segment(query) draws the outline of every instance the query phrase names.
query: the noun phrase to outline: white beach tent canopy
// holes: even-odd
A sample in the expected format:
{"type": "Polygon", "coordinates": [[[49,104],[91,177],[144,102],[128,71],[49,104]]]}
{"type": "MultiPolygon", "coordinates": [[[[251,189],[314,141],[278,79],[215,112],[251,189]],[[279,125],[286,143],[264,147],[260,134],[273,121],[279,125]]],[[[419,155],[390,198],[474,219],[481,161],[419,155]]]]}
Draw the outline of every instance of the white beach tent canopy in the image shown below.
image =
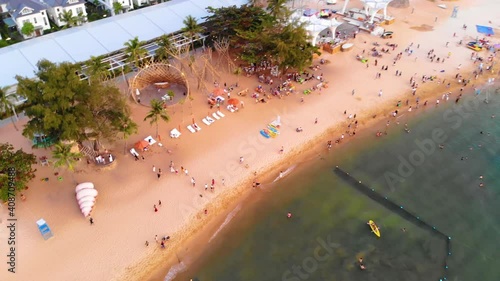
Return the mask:
{"type": "Polygon", "coordinates": [[[304,16],[302,10],[298,9],[293,13],[292,18],[297,20],[302,23],[305,23],[305,27],[308,33],[311,37],[311,43],[314,47],[318,42],[318,38],[319,40],[320,33],[327,29],[330,31],[330,35],[332,40],[335,38],[336,28],[342,24],[334,18],[320,18],[317,13],[311,16],[304,16]]]}
{"type": "Polygon", "coordinates": [[[94,184],[90,182],[85,182],[76,186],[75,190],[76,194],[76,199],[78,202],[81,211],[84,216],[87,217],[89,216],[95,204],[96,198],[98,194],[97,190],[94,188],[94,184]]]}
{"type": "Polygon", "coordinates": [[[184,26],[183,20],[190,15],[196,18],[198,23],[203,23],[209,14],[206,8],[210,6],[215,8],[246,5],[248,0],[174,0],[92,22],[28,40],[9,46],[0,49],[0,61],[2,65],[0,69],[0,87],[18,84],[14,76],[18,75],[30,78],[35,77],[36,65],[43,58],[55,63],[68,62],[74,63],[87,61],[92,56],[101,56],[124,49],[124,43],[137,36],[142,41],[148,41],[156,38],[164,34],[169,34],[177,32],[184,26]]]}

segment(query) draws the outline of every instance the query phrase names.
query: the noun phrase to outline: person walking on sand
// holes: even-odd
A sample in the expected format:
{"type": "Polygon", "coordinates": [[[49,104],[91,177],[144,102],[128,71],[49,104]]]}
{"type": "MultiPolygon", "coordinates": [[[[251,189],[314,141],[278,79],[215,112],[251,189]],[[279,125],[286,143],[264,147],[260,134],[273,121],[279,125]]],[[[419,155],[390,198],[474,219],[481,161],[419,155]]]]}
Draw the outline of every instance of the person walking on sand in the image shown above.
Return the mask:
{"type": "Polygon", "coordinates": [[[381,97],[382,97],[383,92],[381,91],[383,90],[380,90],[378,96],[381,97]]]}
{"type": "Polygon", "coordinates": [[[93,225],[94,223],[94,221],[92,217],[89,218],[90,225],[93,225]]]}
{"type": "Polygon", "coordinates": [[[156,172],[156,168],[154,164],[152,167],[153,174],[154,173],[156,172]]]}
{"type": "Polygon", "coordinates": [[[161,200],[158,200],[158,204],[161,208],[162,203],[161,200]]]}
{"type": "Polygon", "coordinates": [[[242,157],[239,158],[239,162],[241,165],[244,161],[244,158],[242,157]]]}
{"type": "Polygon", "coordinates": [[[158,210],[156,204],[154,206],[154,212],[158,212],[158,210]]]}
{"type": "Polygon", "coordinates": [[[221,181],[223,186],[225,186],[225,179],[223,177],[221,181]]]}
{"type": "Polygon", "coordinates": [[[209,190],[208,189],[208,184],[205,184],[205,191],[209,190]]]}
{"type": "Polygon", "coordinates": [[[195,186],[195,180],[193,176],[191,179],[191,183],[194,188],[195,186]]]}
{"type": "Polygon", "coordinates": [[[155,240],[157,244],[158,242],[158,235],[155,235],[155,240]]]}
{"type": "Polygon", "coordinates": [[[283,145],[279,151],[280,154],[283,154],[284,150],[284,149],[283,145]]]}
{"type": "Polygon", "coordinates": [[[158,169],[157,177],[159,181],[160,178],[162,173],[161,169],[158,169]]]}
{"type": "Polygon", "coordinates": [[[188,175],[188,169],[184,169],[184,172],[187,177],[188,175]]]}
{"type": "Polygon", "coordinates": [[[318,118],[315,118],[315,120],[314,124],[317,124],[318,122],[318,118]]]}

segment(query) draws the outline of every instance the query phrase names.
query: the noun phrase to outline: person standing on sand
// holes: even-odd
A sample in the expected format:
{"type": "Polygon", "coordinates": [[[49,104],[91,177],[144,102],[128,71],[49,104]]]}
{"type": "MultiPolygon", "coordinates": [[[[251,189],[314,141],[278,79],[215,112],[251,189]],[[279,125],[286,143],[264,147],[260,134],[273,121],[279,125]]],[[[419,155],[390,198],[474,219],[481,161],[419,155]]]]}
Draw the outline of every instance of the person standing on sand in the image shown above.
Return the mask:
{"type": "Polygon", "coordinates": [[[244,161],[244,158],[242,157],[239,158],[239,162],[241,165],[244,161]]]}
{"type": "Polygon", "coordinates": [[[209,190],[208,189],[208,184],[205,184],[205,191],[209,190]]]}
{"type": "Polygon", "coordinates": [[[156,168],[154,164],[152,168],[153,172],[154,174],[156,172],[156,168]]]}
{"type": "Polygon", "coordinates": [[[160,178],[162,173],[161,169],[158,169],[157,177],[159,181],[160,178]]]}
{"type": "Polygon", "coordinates": [[[162,203],[161,200],[158,200],[158,204],[161,208],[162,203]]]}
{"type": "Polygon", "coordinates": [[[94,221],[92,217],[89,218],[90,225],[93,225],[94,223],[94,221]]]}
{"type": "Polygon", "coordinates": [[[158,210],[156,204],[154,206],[154,212],[158,212],[158,210]]]}
{"type": "Polygon", "coordinates": [[[318,122],[318,118],[315,118],[315,120],[314,124],[317,124],[318,122]]]}
{"type": "Polygon", "coordinates": [[[195,187],[195,180],[193,176],[191,179],[192,186],[195,187]]]}

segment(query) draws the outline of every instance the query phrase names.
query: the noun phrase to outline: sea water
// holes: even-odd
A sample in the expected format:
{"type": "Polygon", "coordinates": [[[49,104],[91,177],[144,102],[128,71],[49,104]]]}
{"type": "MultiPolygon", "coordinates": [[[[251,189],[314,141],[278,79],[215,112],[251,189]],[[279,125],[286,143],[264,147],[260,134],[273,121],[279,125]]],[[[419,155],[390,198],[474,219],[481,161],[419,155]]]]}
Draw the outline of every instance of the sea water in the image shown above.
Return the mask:
{"type": "MultiPolygon", "coordinates": [[[[232,221],[212,238],[202,255],[174,280],[225,281],[297,281],[301,280],[334,281],[390,281],[473,280],[500,281],[500,178],[500,95],[492,86],[482,90],[481,94],[464,97],[457,105],[453,100],[442,102],[438,107],[428,106],[413,118],[401,117],[392,119],[385,136],[377,137],[371,132],[361,135],[338,150],[324,151],[315,163],[303,169],[298,169],[273,185],[254,191],[256,202],[239,205],[239,212],[232,212],[232,221]],[[372,198],[359,191],[353,184],[333,171],[337,165],[380,197],[372,198]],[[377,238],[366,223],[373,219],[380,228],[381,237],[377,238]],[[418,223],[401,215],[402,208],[423,223],[418,223]],[[388,208],[380,201],[389,200],[397,208],[388,208]],[[359,268],[359,258],[363,259],[365,270],[359,268]],[[292,218],[287,218],[287,212],[292,213],[292,218]],[[431,231],[421,225],[430,225],[431,231]],[[409,132],[404,131],[406,123],[409,132]]],[[[385,124],[381,124],[375,129],[385,131],[385,124]]]]}

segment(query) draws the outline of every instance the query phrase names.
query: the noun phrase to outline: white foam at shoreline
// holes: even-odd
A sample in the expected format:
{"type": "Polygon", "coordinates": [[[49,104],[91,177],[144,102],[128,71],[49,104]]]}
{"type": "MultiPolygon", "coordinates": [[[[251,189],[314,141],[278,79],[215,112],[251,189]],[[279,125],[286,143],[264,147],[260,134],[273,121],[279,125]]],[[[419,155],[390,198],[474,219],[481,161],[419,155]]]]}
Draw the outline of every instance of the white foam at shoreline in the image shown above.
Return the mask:
{"type": "Polygon", "coordinates": [[[239,205],[227,215],[224,221],[217,230],[212,236],[209,241],[209,243],[213,240],[224,227],[230,222],[241,209],[241,205],[239,205]]]}
{"type": "Polygon", "coordinates": [[[183,263],[185,262],[180,262],[180,263],[175,265],[170,268],[166,276],[165,277],[164,281],[170,281],[174,279],[177,275],[177,274],[182,272],[186,270],[187,268],[187,266],[183,263]]]}
{"type": "Polygon", "coordinates": [[[297,165],[294,165],[288,168],[288,169],[281,173],[281,175],[276,178],[273,182],[273,183],[278,181],[279,180],[283,178],[294,170],[297,165]]]}

